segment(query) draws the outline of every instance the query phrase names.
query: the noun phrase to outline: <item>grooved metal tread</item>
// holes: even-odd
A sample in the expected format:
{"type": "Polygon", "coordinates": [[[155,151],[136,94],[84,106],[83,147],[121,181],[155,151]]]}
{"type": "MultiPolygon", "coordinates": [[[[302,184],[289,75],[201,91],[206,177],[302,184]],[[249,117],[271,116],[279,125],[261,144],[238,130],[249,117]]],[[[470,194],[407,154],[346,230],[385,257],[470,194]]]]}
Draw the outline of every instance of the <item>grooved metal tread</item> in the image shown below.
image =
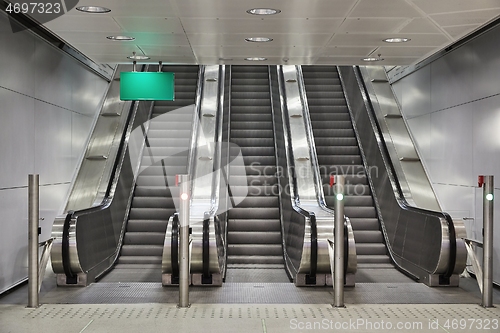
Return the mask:
{"type": "Polygon", "coordinates": [[[229,176],[233,197],[239,204],[228,212],[228,241],[227,260],[228,268],[273,268],[278,267],[283,268],[283,258],[276,173],[276,168],[272,114],[267,66],[232,66],[230,140],[240,147],[247,173],[246,177],[236,176],[242,172],[241,168],[235,173],[229,176]]]}

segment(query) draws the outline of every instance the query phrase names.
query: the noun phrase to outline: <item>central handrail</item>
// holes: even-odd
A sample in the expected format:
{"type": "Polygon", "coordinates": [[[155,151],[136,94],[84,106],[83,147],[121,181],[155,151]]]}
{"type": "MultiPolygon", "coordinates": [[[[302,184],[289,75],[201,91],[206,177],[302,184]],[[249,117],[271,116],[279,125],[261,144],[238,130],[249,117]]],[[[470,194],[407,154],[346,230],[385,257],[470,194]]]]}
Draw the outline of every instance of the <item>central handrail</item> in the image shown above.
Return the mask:
{"type": "MultiPolygon", "coordinates": [[[[278,66],[271,74],[273,102],[273,110],[275,121],[276,147],[278,167],[283,169],[283,174],[279,179],[281,188],[290,191],[281,195],[282,210],[286,216],[282,216],[283,226],[283,237],[286,267],[297,285],[321,285],[333,283],[328,279],[331,275],[328,247],[328,238],[333,238],[334,229],[333,216],[333,211],[326,207],[321,182],[311,130],[308,126],[308,112],[303,89],[300,89],[301,73],[296,66],[278,66]],[[300,236],[301,244],[296,241],[300,236]]],[[[349,222],[346,218],[346,223],[349,247],[346,253],[346,262],[350,264],[346,270],[350,277],[356,272],[356,260],[353,234],[349,222]]],[[[354,284],[353,278],[347,279],[349,284],[354,284]]]]}

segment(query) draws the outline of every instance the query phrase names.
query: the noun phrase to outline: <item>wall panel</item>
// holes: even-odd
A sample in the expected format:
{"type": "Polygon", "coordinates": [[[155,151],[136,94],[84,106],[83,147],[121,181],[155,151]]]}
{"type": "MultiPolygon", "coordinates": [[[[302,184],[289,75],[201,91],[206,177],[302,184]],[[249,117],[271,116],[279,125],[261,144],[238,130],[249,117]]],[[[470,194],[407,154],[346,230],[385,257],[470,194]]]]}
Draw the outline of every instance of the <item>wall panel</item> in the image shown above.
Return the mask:
{"type": "Polygon", "coordinates": [[[452,214],[455,218],[471,218],[466,220],[468,237],[482,240],[482,189],[477,188],[477,175],[490,174],[495,176],[496,186],[494,250],[494,281],[500,284],[500,203],[498,199],[500,184],[500,59],[498,52],[498,46],[500,42],[500,27],[496,27],[395,83],[395,91],[401,91],[400,98],[403,112],[434,187],[444,210],[452,214]],[[430,99],[429,113],[421,109],[423,105],[420,101],[430,99]],[[429,90],[419,83],[429,74],[429,90]],[[413,94],[424,94],[418,98],[408,98],[407,92],[413,94]],[[429,116],[431,130],[428,132],[429,116]]]}
{"type": "Polygon", "coordinates": [[[27,178],[29,173],[40,173],[40,210],[42,233],[40,240],[44,240],[50,237],[53,220],[62,210],[77,164],[81,157],[108,83],[88,70],[70,56],[53,47],[27,30],[13,34],[6,16],[0,12],[0,102],[0,181],[0,228],[0,293],[8,289],[27,277],[27,178]]]}

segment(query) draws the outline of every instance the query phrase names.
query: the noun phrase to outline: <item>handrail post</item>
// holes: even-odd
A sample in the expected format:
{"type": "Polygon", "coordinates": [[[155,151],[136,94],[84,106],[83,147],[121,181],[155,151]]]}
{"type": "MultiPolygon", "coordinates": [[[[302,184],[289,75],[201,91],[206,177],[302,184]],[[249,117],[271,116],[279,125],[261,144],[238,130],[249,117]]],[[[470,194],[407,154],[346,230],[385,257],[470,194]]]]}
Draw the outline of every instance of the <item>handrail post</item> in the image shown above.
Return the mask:
{"type": "Polygon", "coordinates": [[[28,308],[37,308],[39,305],[38,280],[39,264],[38,262],[39,238],[38,234],[39,230],[39,174],[30,174],[28,177],[28,308]]]}
{"type": "Polygon", "coordinates": [[[180,175],[180,202],[179,219],[180,223],[179,234],[179,302],[178,306],[183,308],[190,306],[189,301],[189,219],[190,215],[189,211],[190,207],[190,198],[189,175],[180,175]]]}
{"type": "Polygon", "coordinates": [[[492,277],[493,271],[493,220],[494,198],[494,176],[490,175],[480,177],[480,187],[481,185],[481,179],[484,183],[483,196],[483,282],[482,307],[493,307],[492,301],[493,281],[492,277]]]}
{"type": "Polygon", "coordinates": [[[334,211],[334,282],[334,307],[344,307],[344,253],[344,194],[345,176],[335,176],[335,185],[334,192],[335,196],[334,211]]]}

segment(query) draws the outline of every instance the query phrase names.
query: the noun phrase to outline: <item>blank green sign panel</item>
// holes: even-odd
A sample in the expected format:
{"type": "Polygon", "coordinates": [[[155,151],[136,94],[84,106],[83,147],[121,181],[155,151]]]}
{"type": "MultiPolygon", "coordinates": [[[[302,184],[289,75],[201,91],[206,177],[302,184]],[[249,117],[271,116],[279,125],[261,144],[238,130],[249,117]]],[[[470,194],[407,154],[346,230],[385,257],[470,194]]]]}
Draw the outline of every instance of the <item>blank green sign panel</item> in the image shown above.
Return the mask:
{"type": "Polygon", "coordinates": [[[120,72],[120,100],[143,100],[154,101],[163,100],[174,101],[174,73],[164,72],[120,72]]]}

